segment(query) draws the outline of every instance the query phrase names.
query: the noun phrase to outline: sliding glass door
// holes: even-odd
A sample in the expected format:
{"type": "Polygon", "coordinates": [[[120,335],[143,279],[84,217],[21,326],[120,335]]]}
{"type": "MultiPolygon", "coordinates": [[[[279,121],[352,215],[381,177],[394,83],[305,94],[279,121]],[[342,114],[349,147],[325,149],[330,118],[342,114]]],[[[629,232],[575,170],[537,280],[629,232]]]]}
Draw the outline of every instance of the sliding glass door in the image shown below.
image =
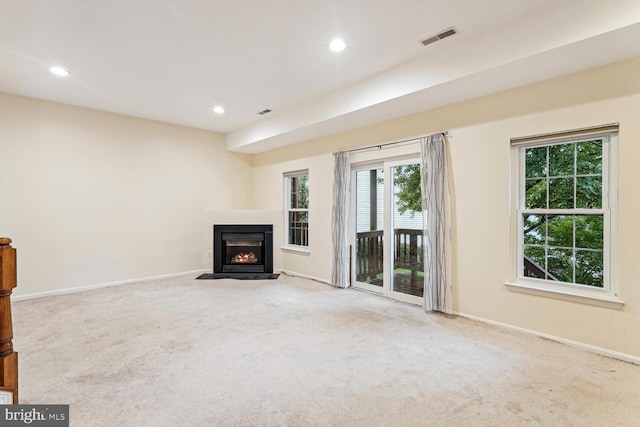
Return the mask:
{"type": "Polygon", "coordinates": [[[353,170],[352,189],[353,218],[352,235],[354,287],[378,293],[406,301],[420,303],[423,295],[424,270],[423,265],[423,216],[421,207],[420,170],[417,159],[354,166],[353,170]]]}

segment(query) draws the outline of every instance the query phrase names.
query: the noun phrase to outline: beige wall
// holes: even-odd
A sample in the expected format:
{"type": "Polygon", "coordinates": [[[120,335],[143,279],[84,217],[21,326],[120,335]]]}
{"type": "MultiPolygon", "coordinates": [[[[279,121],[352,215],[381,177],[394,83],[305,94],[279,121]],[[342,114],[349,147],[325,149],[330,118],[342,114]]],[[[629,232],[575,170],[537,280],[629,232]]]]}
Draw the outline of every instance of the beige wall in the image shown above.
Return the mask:
{"type": "Polygon", "coordinates": [[[225,151],[225,135],[20,97],[0,94],[0,160],[2,176],[0,180],[0,235],[11,237],[18,252],[19,286],[13,294],[20,295],[211,268],[203,264],[202,215],[204,209],[246,208],[249,203],[247,194],[228,184],[232,175],[234,182],[249,182],[251,168],[246,159],[225,151]]]}
{"type": "Polygon", "coordinates": [[[279,229],[280,235],[274,240],[281,243],[275,249],[278,253],[275,258],[279,260],[279,264],[273,267],[327,282],[330,278],[332,242],[331,244],[331,199],[333,180],[333,157],[331,153],[323,155],[259,166],[254,169],[254,187],[253,208],[257,209],[280,210],[280,221],[282,225],[279,229]],[[286,239],[285,235],[283,206],[284,200],[284,192],[283,173],[309,169],[310,187],[310,221],[313,225],[309,231],[310,253],[302,253],[281,248],[286,239]]]}
{"type": "Polygon", "coordinates": [[[254,193],[254,208],[276,209],[282,198],[282,173],[291,170],[309,168],[311,175],[311,255],[289,254],[283,258],[283,269],[328,280],[331,272],[330,218],[332,175],[332,151],[403,139],[444,130],[450,131],[451,176],[454,201],[453,223],[454,243],[454,309],[458,312],[640,357],[640,293],[635,266],[640,227],[636,218],[640,208],[640,169],[637,165],[640,154],[640,120],[640,58],[441,108],[265,153],[254,157],[254,186],[266,184],[272,190],[254,193]],[[620,203],[619,226],[620,297],[626,303],[620,310],[509,291],[504,284],[509,279],[510,241],[510,138],[604,124],[620,122],[620,203]]]}

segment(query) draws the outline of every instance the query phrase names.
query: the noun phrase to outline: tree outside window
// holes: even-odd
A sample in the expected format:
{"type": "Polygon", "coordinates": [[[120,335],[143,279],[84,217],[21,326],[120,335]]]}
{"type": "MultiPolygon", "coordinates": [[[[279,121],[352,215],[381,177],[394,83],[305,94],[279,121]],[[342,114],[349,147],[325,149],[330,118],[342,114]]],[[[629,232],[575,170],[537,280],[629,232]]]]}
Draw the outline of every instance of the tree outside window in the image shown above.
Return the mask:
{"type": "Polygon", "coordinates": [[[523,276],[602,288],[604,284],[604,245],[603,174],[603,139],[589,140],[535,147],[524,148],[524,191],[522,219],[523,263],[523,276]]]}

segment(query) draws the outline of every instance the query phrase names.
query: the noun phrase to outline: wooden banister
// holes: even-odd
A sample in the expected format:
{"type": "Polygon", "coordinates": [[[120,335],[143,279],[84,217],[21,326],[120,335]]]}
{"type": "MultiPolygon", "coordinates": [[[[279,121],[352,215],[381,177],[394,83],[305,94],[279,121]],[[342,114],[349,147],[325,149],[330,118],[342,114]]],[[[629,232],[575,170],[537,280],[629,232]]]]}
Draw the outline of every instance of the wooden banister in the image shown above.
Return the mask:
{"type": "Polygon", "coordinates": [[[11,239],[4,237],[0,239],[0,387],[4,390],[10,390],[13,394],[13,403],[18,405],[18,353],[13,351],[13,332],[11,306],[11,302],[10,298],[13,288],[17,286],[16,251],[11,245],[11,239]]]}

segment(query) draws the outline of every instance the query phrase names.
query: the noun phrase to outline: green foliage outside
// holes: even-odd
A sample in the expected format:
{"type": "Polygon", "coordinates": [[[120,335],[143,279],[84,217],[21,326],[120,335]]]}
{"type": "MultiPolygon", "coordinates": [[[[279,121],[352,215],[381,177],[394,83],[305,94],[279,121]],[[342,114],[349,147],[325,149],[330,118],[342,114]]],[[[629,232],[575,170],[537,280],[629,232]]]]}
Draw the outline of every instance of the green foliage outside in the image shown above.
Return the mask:
{"type": "Polygon", "coordinates": [[[420,167],[419,163],[410,165],[400,166],[394,168],[394,183],[398,190],[395,195],[396,197],[396,205],[400,214],[409,211],[412,218],[416,212],[422,212],[422,205],[420,167]]]}
{"type": "MultiPolygon", "coordinates": [[[[395,268],[394,270],[394,274],[407,276],[411,276],[412,272],[411,270],[403,268],[395,268]]],[[[416,273],[418,277],[424,277],[424,272],[419,270],[416,273]]]]}
{"type": "Polygon", "coordinates": [[[303,175],[301,176],[296,176],[291,178],[291,208],[296,209],[309,209],[309,175],[303,175]]]}
{"type": "MultiPolygon", "coordinates": [[[[535,277],[599,287],[603,287],[604,279],[603,240],[604,236],[604,218],[602,214],[584,215],[559,215],[541,214],[537,215],[525,214],[523,218],[524,256],[544,271],[525,271],[525,274],[535,277]]],[[[525,190],[524,209],[602,209],[602,140],[592,140],[581,142],[529,148],[525,149],[525,190]]]]}

